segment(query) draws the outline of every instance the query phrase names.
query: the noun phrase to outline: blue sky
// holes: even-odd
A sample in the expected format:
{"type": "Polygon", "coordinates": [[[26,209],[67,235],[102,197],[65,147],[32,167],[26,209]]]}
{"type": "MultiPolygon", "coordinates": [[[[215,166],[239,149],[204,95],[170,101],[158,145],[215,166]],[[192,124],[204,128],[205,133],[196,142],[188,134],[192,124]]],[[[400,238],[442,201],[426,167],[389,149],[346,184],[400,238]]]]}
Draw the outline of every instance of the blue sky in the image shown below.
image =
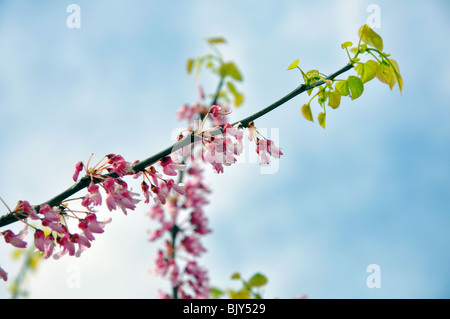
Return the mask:
{"type": "MultiPolygon", "coordinates": [[[[368,84],[362,97],[354,101],[344,100],[340,108],[329,112],[325,131],[301,118],[300,109],[308,97],[301,95],[256,122],[259,127],[278,130],[284,154],[276,174],[262,174],[257,164],[240,163],[227,169],[224,175],[207,174],[214,190],[207,210],[214,233],[204,238],[208,253],[200,260],[209,268],[212,285],[234,287],[228,276],[238,270],[246,277],[258,271],[268,275],[269,281],[264,296],[289,298],[305,294],[312,298],[450,298],[449,252],[450,165],[450,142],[449,109],[450,63],[448,58],[449,4],[445,1],[190,1],[136,1],[127,2],[91,1],[1,1],[0,9],[0,196],[11,206],[21,198],[38,204],[71,185],[74,164],[93,153],[98,156],[113,152],[131,160],[145,158],[172,143],[171,135],[180,125],[174,115],[181,104],[196,101],[198,82],[185,74],[185,59],[208,52],[203,38],[222,35],[229,41],[222,51],[225,57],[236,62],[245,77],[239,88],[246,94],[245,104],[232,115],[234,121],[244,117],[275,101],[298,85],[299,74],[285,69],[297,57],[305,70],[316,68],[330,74],[346,64],[346,54],[339,46],[345,41],[357,42],[357,30],[368,19],[367,5],[378,4],[381,10],[381,28],[375,30],[383,36],[385,48],[399,62],[405,84],[402,96],[376,80],[368,84]],[[66,6],[75,2],[81,7],[81,29],[67,29],[66,6]],[[377,263],[381,270],[381,289],[368,289],[366,266],[377,263]]],[[[81,259],[65,258],[44,263],[28,283],[31,298],[153,298],[157,289],[168,290],[168,283],[148,274],[158,245],[147,243],[147,230],[156,226],[145,216],[146,208],[142,207],[128,217],[113,212],[113,221],[81,259]],[[80,269],[81,284],[79,288],[68,288],[67,279],[73,269],[80,269]]],[[[10,248],[0,243],[0,264],[13,276],[18,265],[10,260],[10,248]]],[[[207,76],[199,80],[206,90],[214,90],[216,83],[207,76]]],[[[6,283],[0,282],[0,298],[7,298],[6,283]]]]}

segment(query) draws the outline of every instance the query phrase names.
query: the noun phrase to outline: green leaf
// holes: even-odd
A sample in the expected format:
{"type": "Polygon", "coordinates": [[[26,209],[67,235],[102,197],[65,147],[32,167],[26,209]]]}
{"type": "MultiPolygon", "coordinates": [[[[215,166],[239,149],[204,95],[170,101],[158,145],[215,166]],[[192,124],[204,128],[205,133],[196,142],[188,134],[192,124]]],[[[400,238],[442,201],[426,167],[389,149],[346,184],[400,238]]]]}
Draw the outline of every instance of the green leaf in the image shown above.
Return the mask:
{"type": "Polygon", "coordinates": [[[233,78],[238,81],[242,81],[242,77],[239,71],[235,65],[231,62],[227,63],[224,63],[221,67],[219,71],[220,75],[223,77],[227,76],[231,76],[233,78]]]}
{"type": "Polygon", "coordinates": [[[394,71],[397,81],[399,87],[400,93],[402,93],[403,85],[403,81],[398,64],[395,60],[391,59],[388,59],[391,63],[393,66],[394,71]]]}
{"type": "Polygon", "coordinates": [[[341,82],[337,82],[335,86],[335,90],[340,94],[344,96],[348,96],[350,93],[349,88],[347,82],[348,81],[339,81],[341,82]]]}
{"type": "Polygon", "coordinates": [[[344,42],[342,45],[342,49],[344,49],[348,47],[350,47],[354,44],[352,42],[348,41],[344,42]]]}
{"type": "Polygon", "coordinates": [[[226,43],[226,40],[224,38],[220,37],[214,37],[212,38],[207,38],[206,40],[209,44],[213,44],[226,43]]]}
{"type": "Polygon", "coordinates": [[[221,290],[215,287],[211,287],[210,292],[211,296],[214,298],[219,298],[224,295],[224,292],[221,290]]]}
{"type": "Polygon", "coordinates": [[[243,94],[239,93],[236,89],[233,83],[231,82],[227,82],[227,84],[229,91],[233,94],[234,98],[234,103],[236,107],[240,106],[243,102],[244,97],[243,94]]]}
{"type": "Polygon", "coordinates": [[[298,67],[299,59],[296,60],[290,64],[290,65],[287,70],[290,70],[295,68],[298,67]]]}
{"type": "MultiPolygon", "coordinates": [[[[328,94],[326,90],[322,90],[322,89],[318,92],[318,103],[322,106],[324,105],[328,97],[328,94]]],[[[322,88],[322,86],[320,87],[322,88]]]]}
{"type": "Polygon", "coordinates": [[[373,60],[370,60],[365,63],[361,63],[356,66],[355,69],[358,73],[359,76],[360,74],[360,78],[363,83],[366,83],[371,80],[375,77],[378,69],[378,62],[377,62],[373,60]]]}
{"type": "Polygon", "coordinates": [[[233,83],[231,82],[227,82],[227,84],[228,88],[233,95],[234,95],[238,92],[237,91],[233,83]]]}
{"type": "Polygon", "coordinates": [[[236,272],[237,273],[232,274],[231,279],[240,279],[241,278],[240,273],[236,272]]]}
{"type": "Polygon", "coordinates": [[[260,287],[265,285],[268,281],[266,277],[263,274],[257,273],[251,277],[247,284],[251,287],[260,287]]]}
{"type": "Polygon", "coordinates": [[[306,75],[308,79],[320,79],[319,71],[317,70],[311,70],[307,72],[306,71],[306,75]]]}
{"type": "Polygon", "coordinates": [[[310,104],[304,104],[301,109],[302,114],[304,117],[306,119],[312,122],[314,122],[310,106],[310,104]]]}
{"type": "Polygon", "coordinates": [[[377,71],[376,77],[382,82],[388,84],[391,90],[392,90],[397,80],[395,72],[393,68],[390,64],[385,61],[382,61],[379,65],[377,71]]]}
{"type": "Polygon", "coordinates": [[[250,294],[248,290],[244,288],[239,291],[235,292],[236,291],[229,291],[230,297],[233,299],[250,299],[250,294]]]}
{"type": "Polygon", "coordinates": [[[336,91],[330,91],[328,94],[328,105],[334,109],[336,109],[339,107],[341,100],[341,94],[340,94],[336,91]]]}
{"type": "Polygon", "coordinates": [[[347,81],[348,87],[351,92],[350,95],[352,99],[352,100],[356,99],[361,96],[364,90],[364,86],[362,82],[358,77],[352,75],[348,77],[347,81]]]}
{"type": "Polygon", "coordinates": [[[235,95],[235,99],[234,103],[236,107],[238,107],[243,103],[244,99],[244,95],[240,93],[238,93],[235,95]]]}
{"type": "Polygon", "coordinates": [[[323,112],[319,114],[318,117],[319,124],[325,129],[326,123],[326,113],[323,112]]]}
{"type": "Polygon", "coordinates": [[[380,51],[384,50],[383,49],[383,41],[381,37],[366,24],[359,29],[359,35],[362,41],[371,46],[374,47],[380,51]]]}
{"type": "Polygon", "coordinates": [[[187,73],[189,74],[191,73],[194,62],[194,60],[193,59],[189,59],[188,58],[186,67],[187,69],[187,73]]]}

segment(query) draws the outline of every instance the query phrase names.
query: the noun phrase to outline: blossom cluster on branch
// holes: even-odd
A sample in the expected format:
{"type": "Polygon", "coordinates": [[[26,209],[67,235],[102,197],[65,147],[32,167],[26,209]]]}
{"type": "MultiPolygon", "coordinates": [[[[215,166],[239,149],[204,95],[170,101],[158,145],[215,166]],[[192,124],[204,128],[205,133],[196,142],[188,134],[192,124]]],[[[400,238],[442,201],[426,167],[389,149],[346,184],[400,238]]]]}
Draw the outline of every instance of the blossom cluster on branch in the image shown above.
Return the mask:
{"type": "MultiPolygon", "coordinates": [[[[20,201],[12,213],[22,217],[18,220],[24,223],[24,228],[15,235],[10,229],[0,233],[5,242],[19,248],[26,248],[28,243],[24,240],[30,228],[34,231],[33,240],[36,249],[42,253],[45,259],[51,258],[58,259],[65,255],[79,257],[84,250],[90,247],[95,239],[94,234],[102,234],[106,225],[111,222],[111,218],[101,221],[97,219],[98,208],[103,205],[110,211],[121,210],[126,216],[129,210],[133,211],[142,198],[144,203],[153,205],[149,214],[152,219],[160,223],[160,228],[152,232],[149,239],[153,241],[163,236],[166,232],[171,235],[171,239],[165,242],[165,248],[158,251],[154,273],[164,276],[169,273],[173,287],[177,287],[181,297],[188,298],[187,293],[182,288],[184,283],[190,285],[196,298],[206,298],[209,291],[207,272],[194,259],[187,262],[181,273],[175,259],[175,252],[180,250],[194,257],[199,257],[205,250],[200,241],[200,236],[210,233],[207,219],[202,208],[208,201],[205,196],[211,191],[203,180],[202,163],[210,165],[215,173],[223,173],[225,167],[233,164],[237,161],[236,157],[242,153],[244,132],[243,128],[236,125],[232,127],[225,117],[232,112],[225,106],[214,104],[209,109],[192,107],[183,106],[178,113],[178,118],[192,121],[194,114],[202,120],[196,131],[191,127],[180,133],[180,140],[187,134],[193,134],[197,137],[196,141],[174,152],[142,170],[135,173],[133,168],[138,162],[128,162],[120,154],[107,154],[98,163],[91,167],[92,154],[86,164],[80,161],[76,163],[72,179],[77,182],[83,170],[90,182],[85,195],[79,198],[62,201],[59,205],[51,207],[47,204],[40,206],[33,206],[27,201],[20,201]],[[141,178],[141,194],[134,192],[125,180],[127,176],[137,179],[141,178]],[[185,224],[178,224],[181,211],[189,211],[185,224]],[[208,117],[214,126],[207,130],[202,130],[208,117]],[[72,204],[76,199],[84,209],[72,209],[72,204]],[[181,274],[188,275],[191,279],[183,280],[181,274]],[[210,133],[218,129],[222,132],[214,135],[210,133]],[[201,163],[195,162],[198,157],[202,159],[201,163]],[[178,176],[178,181],[173,180],[178,176]]],[[[255,149],[264,164],[269,163],[269,156],[278,158],[283,154],[273,141],[265,139],[252,124],[248,126],[249,140],[256,143],[255,149]]],[[[0,277],[7,281],[7,273],[0,267],[0,277]]]]}
{"type": "MultiPolygon", "coordinates": [[[[176,166],[185,165],[179,175],[179,181],[184,189],[183,193],[174,193],[163,201],[156,201],[149,214],[151,218],[159,223],[159,227],[150,232],[149,240],[154,241],[166,235],[163,248],[159,249],[155,258],[155,267],[151,270],[154,274],[169,278],[172,288],[171,294],[159,290],[160,298],[208,298],[210,291],[209,278],[206,268],[198,263],[198,259],[206,250],[201,242],[202,236],[211,233],[203,206],[209,203],[207,196],[211,191],[204,180],[203,170],[209,165],[215,173],[224,173],[224,167],[234,164],[243,150],[244,129],[237,125],[232,126],[229,122],[228,116],[231,112],[229,105],[217,103],[208,108],[204,103],[204,93],[200,86],[200,97],[202,101],[191,105],[184,105],[177,111],[177,119],[186,121],[187,129],[180,133],[179,140],[192,133],[199,137],[196,141],[171,154],[171,156],[160,161],[164,173],[176,175],[175,170],[167,169],[167,165],[174,162],[184,163],[176,166]],[[208,122],[212,125],[210,129],[203,130],[208,122]],[[211,132],[220,129],[220,133],[212,135],[211,132]]],[[[260,155],[261,163],[268,164],[270,155],[278,159],[282,153],[272,140],[267,140],[260,134],[252,123],[248,128],[248,138],[256,144],[255,152],[260,155]]],[[[149,189],[147,185],[143,183],[143,188],[149,189]]]]}

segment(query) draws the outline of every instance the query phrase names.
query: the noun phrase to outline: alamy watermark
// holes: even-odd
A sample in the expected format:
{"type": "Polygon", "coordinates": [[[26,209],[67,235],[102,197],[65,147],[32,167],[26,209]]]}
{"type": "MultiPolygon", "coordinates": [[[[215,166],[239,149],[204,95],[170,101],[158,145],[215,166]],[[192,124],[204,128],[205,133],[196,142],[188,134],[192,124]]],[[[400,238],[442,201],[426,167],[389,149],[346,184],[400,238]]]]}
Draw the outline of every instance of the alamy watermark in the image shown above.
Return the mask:
{"type": "Polygon", "coordinates": [[[77,28],[76,29],[82,28],[81,27],[81,9],[79,5],[75,4],[71,4],[67,6],[66,11],[67,13],[71,13],[67,16],[66,21],[66,26],[71,29],[77,28]]]}
{"type": "Polygon", "coordinates": [[[366,21],[367,25],[373,29],[376,28],[378,29],[381,28],[381,9],[379,5],[375,4],[371,4],[367,6],[366,12],[370,14],[368,17],[366,21]]]}
{"type": "Polygon", "coordinates": [[[67,276],[66,283],[68,288],[81,288],[81,269],[79,265],[77,264],[72,264],[67,267],[67,272],[69,275],[67,276]]]}
{"type": "Polygon", "coordinates": [[[381,288],[381,269],[379,265],[377,264],[371,264],[367,266],[366,271],[366,272],[371,273],[368,277],[367,276],[366,283],[367,287],[371,289],[376,288],[381,288]]]}

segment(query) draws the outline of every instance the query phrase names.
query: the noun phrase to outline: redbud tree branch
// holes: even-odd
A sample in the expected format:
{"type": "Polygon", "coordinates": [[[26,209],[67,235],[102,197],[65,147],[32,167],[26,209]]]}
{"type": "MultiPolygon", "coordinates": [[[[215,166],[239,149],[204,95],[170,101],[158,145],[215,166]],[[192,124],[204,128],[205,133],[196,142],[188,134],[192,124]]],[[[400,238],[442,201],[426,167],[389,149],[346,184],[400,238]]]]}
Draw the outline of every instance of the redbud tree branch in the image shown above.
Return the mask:
{"type": "MultiPolygon", "coordinates": [[[[326,83],[324,80],[320,80],[310,85],[306,85],[302,84],[289,93],[265,108],[243,119],[232,124],[232,126],[237,125],[242,128],[247,127],[251,122],[274,110],[300,94],[311,89],[318,87],[326,83]]],[[[202,140],[201,136],[192,133],[187,135],[172,145],[149,157],[133,165],[134,172],[144,171],[147,167],[156,163],[165,157],[178,150],[191,144],[202,140]]],[[[39,212],[39,208],[47,204],[51,207],[60,205],[62,202],[83,189],[88,187],[91,182],[90,176],[84,176],[76,183],[64,191],[35,208],[39,212]]],[[[23,215],[13,212],[0,217],[0,228],[16,222],[27,217],[23,215]]],[[[354,67],[353,63],[349,63],[334,73],[328,76],[325,80],[333,80],[338,76],[348,71],[354,67]]],[[[222,133],[222,129],[218,128],[208,133],[214,136],[222,133]]],[[[119,176],[115,173],[104,174],[104,177],[109,177],[116,178],[119,176]]],[[[101,181],[94,178],[94,184],[101,181]]],[[[216,103],[217,98],[215,98],[212,104],[216,103]]],[[[222,84],[224,79],[221,79],[222,84]]]]}

